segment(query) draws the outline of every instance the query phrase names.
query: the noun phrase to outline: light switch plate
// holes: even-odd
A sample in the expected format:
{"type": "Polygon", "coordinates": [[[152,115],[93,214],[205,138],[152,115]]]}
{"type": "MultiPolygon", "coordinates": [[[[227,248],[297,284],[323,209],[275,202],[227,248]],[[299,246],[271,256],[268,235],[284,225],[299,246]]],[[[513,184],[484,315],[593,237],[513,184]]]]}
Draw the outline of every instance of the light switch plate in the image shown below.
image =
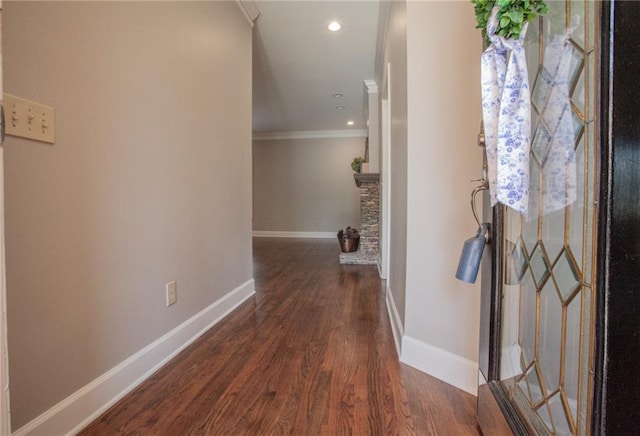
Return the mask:
{"type": "Polygon", "coordinates": [[[8,135],[16,136],[53,144],[55,139],[54,122],[54,108],[34,102],[10,94],[4,93],[4,99],[5,121],[5,133],[8,135]]]}
{"type": "Polygon", "coordinates": [[[177,284],[175,280],[166,284],[166,306],[174,305],[177,301],[177,284]]]}

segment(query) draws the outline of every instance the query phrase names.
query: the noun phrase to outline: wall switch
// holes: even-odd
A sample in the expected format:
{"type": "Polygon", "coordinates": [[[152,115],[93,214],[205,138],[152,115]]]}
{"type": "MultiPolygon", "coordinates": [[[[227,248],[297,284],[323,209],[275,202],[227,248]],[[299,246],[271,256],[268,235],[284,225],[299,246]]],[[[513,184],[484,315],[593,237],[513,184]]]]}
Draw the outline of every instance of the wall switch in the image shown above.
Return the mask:
{"type": "Polygon", "coordinates": [[[54,108],[47,106],[5,93],[4,95],[5,125],[5,131],[7,135],[16,136],[48,143],[54,143],[54,108]]]}
{"type": "Polygon", "coordinates": [[[177,284],[175,280],[166,284],[166,306],[174,305],[177,301],[177,284]]]}

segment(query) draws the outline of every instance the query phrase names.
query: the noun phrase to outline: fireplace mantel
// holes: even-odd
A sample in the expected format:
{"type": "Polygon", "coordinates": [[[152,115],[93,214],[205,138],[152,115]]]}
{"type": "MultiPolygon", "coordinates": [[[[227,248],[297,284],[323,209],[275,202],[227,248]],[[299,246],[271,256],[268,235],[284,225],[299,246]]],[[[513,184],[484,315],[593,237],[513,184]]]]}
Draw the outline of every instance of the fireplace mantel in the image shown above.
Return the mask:
{"type": "Polygon", "coordinates": [[[380,175],[377,173],[354,173],[354,177],[355,181],[357,187],[360,187],[362,183],[371,182],[379,182],[380,175]]]}

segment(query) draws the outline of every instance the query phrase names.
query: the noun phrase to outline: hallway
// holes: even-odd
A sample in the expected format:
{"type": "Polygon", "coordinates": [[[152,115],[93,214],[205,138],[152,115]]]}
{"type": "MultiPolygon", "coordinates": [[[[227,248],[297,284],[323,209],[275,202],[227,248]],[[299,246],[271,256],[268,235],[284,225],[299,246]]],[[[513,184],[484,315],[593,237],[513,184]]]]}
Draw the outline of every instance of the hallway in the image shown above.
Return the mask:
{"type": "Polygon", "coordinates": [[[384,290],[374,266],[342,266],[338,264],[338,243],[334,240],[315,240],[254,238],[254,274],[256,282],[256,295],[215,326],[81,433],[89,435],[123,434],[132,435],[184,435],[188,434],[239,435],[287,434],[292,435],[477,435],[474,397],[398,362],[384,300],[384,290]]]}

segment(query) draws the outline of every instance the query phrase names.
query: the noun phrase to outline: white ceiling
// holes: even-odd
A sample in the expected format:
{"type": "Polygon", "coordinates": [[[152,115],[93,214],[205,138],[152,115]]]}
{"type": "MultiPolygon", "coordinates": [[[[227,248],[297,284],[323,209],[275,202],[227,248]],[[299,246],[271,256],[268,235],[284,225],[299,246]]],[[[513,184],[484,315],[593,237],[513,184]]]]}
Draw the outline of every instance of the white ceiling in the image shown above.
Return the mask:
{"type": "Polygon", "coordinates": [[[364,80],[373,80],[379,9],[379,1],[256,1],[260,14],[255,23],[253,41],[253,133],[360,129],[365,129],[364,108],[364,80]],[[339,21],[343,27],[339,32],[328,32],[327,25],[333,20],[339,21]],[[342,98],[331,97],[335,93],[343,94],[342,98]],[[356,123],[352,126],[347,126],[348,119],[356,123]],[[344,106],[345,110],[337,110],[336,106],[344,106]]]}

